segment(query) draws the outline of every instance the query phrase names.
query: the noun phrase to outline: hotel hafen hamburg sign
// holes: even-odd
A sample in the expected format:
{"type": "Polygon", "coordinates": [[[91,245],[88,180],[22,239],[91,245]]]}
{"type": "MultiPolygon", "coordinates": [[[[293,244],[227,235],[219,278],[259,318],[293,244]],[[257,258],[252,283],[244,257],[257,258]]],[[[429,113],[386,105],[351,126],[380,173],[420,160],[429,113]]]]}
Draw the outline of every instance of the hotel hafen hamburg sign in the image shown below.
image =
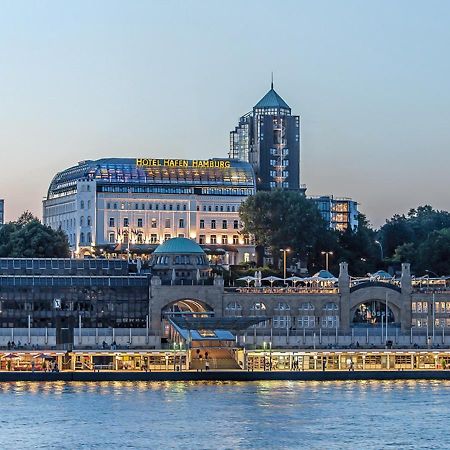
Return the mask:
{"type": "Polygon", "coordinates": [[[160,159],[140,158],[136,158],[136,166],[145,168],[156,167],[175,167],[186,168],[190,167],[195,168],[230,168],[230,161],[222,160],[195,160],[173,159],[160,159]]]}

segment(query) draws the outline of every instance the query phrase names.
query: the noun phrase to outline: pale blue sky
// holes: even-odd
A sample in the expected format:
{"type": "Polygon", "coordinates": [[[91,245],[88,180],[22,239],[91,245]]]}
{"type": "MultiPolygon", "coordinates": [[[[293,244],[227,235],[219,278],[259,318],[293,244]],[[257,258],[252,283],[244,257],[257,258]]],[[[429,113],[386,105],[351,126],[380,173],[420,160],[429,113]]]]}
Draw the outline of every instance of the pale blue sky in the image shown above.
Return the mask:
{"type": "Polygon", "coordinates": [[[145,156],[199,158],[227,155],[229,134],[239,118],[255,104],[269,88],[271,71],[275,72],[275,89],[302,118],[302,181],[308,185],[308,194],[328,194],[354,197],[373,223],[380,226],[386,217],[426,202],[450,210],[449,182],[450,150],[450,2],[446,1],[186,1],[0,1],[0,149],[1,161],[0,196],[7,200],[7,219],[13,219],[26,208],[41,216],[41,202],[53,174],[85,158],[145,156]]]}

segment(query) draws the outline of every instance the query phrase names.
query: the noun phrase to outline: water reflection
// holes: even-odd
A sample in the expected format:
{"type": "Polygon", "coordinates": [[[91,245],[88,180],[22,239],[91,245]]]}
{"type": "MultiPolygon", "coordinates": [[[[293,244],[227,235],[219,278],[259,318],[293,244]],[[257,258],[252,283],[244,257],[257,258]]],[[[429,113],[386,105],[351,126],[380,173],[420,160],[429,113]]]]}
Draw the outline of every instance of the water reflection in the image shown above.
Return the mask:
{"type": "Polygon", "coordinates": [[[128,447],[133,448],[201,448],[205,449],[290,448],[302,447],[317,449],[360,448],[375,449],[388,447],[397,448],[450,448],[450,439],[447,435],[445,418],[450,414],[450,381],[417,381],[339,381],[335,382],[267,381],[246,383],[234,382],[168,382],[30,383],[24,382],[0,384],[0,397],[4,406],[0,424],[9,433],[0,433],[0,448],[82,448],[128,447]],[[14,446],[7,436],[14,436],[14,446]],[[433,436],[440,436],[435,442],[433,436]]]}

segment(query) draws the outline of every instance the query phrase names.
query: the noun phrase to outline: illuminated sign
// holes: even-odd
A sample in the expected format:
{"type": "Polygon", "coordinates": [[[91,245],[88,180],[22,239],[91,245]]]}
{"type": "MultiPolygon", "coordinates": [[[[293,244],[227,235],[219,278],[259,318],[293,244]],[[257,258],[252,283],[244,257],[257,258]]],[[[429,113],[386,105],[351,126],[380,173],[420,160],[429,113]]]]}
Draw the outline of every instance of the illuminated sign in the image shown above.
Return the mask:
{"type": "Polygon", "coordinates": [[[195,168],[230,168],[231,164],[230,161],[224,160],[195,160],[173,159],[160,159],[140,158],[136,158],[136,166],[145,168],[146,167],[177,167],[186,168],[190,167],[195,168]]]}

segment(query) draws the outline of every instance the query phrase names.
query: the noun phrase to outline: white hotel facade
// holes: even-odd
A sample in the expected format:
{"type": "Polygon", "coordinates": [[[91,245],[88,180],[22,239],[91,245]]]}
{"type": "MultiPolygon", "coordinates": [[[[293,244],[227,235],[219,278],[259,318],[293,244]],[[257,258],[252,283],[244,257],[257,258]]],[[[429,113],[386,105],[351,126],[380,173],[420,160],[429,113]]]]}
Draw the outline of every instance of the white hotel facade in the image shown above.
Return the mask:
{"type": "Polygon", "coordinates": [[[188,237],[199,243],[213,260],[226,265],[253,260],[255,251],[249,237],[242,234],[239,218],[239,207],[246,198],[255,192],[255,180],[252,168],[248,162],[227,159],[195,160],[107,158],[94,161],[84,161],[57,174],[52,181],[43,204],[43,222],[54,229],[62,229],[67,235],[74,256],[127,254],[143,256],[151,253],[158,244],[173,237],[188,237]]]}

